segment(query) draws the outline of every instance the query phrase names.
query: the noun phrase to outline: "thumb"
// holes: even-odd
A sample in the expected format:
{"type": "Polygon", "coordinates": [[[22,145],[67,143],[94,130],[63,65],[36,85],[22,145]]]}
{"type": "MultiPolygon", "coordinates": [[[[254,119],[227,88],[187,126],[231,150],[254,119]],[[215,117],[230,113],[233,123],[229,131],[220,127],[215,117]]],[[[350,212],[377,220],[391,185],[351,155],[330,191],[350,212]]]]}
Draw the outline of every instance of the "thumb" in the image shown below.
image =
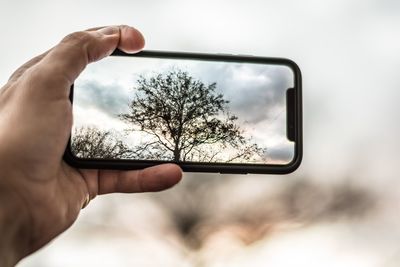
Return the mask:
{"type": "MultiPolygon", "coordinates": [[[[117,48],[126,52],[131,53],[140,51],[144,45],[144,39],[141,33],[137,30],[131,27],[125,26],[111,26],[93,30],[75,32],[67,36],[48,53],[35,67],[32,74],[35,78],[36,82],[61,86],[68,90],[74,81],[89,63],[99,60],[111,54],[117,48]]],[[[47,86],[42,86],[43,89],[52,90],[47,86]]]]}

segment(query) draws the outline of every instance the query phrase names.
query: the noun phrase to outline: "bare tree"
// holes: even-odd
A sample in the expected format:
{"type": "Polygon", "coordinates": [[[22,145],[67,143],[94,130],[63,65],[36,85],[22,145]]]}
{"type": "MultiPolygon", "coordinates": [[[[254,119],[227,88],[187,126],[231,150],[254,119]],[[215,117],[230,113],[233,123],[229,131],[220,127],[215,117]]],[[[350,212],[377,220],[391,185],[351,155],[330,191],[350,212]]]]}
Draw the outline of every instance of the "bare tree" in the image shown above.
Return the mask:
{"type": "Polygon", "coordinates": [[[71,144],[72,152],[78,157],[82,158],[86,158],[117,159],[131,157],[133,153],[125,143],[119,139],[118,139],[109,131],[102,131],[95,127],[84,127],[75,129],[71,139],[71,144]]]}
{"type": "Polygon", "coordinates": [[[265,150],[260,148],[243,135],[243,132],[236,123],[238,117],[230,114],[227,105],[229,101],[225,100],[222,94],[216,93],[216,83],[206,84],[194,78],[184,71],[174,69],[164,74],[158,74],[148,78],[142,76],[137,80],[136,95],[129,105],[130,111],[125,114],[120,114],[120,118],[132,126],[130,130],[136,130],[146,134],[152,140],[135,149],[140,152],[141,158],[150,159],[159,159],[179,161],[207,161],[211,162],[224,161],[239,162],[258,159],[265,159],[265,150]]]}

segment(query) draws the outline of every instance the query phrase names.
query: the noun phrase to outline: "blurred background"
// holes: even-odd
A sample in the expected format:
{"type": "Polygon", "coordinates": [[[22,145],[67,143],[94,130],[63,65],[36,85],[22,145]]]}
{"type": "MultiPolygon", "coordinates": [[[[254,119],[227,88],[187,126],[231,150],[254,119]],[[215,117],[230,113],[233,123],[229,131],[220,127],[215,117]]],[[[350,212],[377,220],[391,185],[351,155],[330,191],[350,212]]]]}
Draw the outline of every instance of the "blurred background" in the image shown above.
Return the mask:
{"type": "Polygon", "coordinates": [[[399,166],[400,106],[397,102],[400,96],[400,2],[395,0],[346,0],[216,1],[179,1],[175,0],[143,1],[134,0],[116,1],[39,1],[0,0],[0,22],[2,26],[2,36],[0,44],[0,82],[4,85],[12,71],[29,59],[54,45],[68,33],[99,25],[128,24],[139,28],[146,37],[146,49],[217,53],[251,54],[261,56],[286,57],[296,61],[303,72],[304,104],[304,161],[295,173],[284,176],[262,175],[218,175],[185,173],[183,182],[168,192],[128,195],[119,194],[100,197],[90,203],[72,227],[49,245],[20,263],[18,267],[111,266],[172,266],[176,267],[229,266],[312,266],[391,267],[400,265],[400,193],[399,166]]]}

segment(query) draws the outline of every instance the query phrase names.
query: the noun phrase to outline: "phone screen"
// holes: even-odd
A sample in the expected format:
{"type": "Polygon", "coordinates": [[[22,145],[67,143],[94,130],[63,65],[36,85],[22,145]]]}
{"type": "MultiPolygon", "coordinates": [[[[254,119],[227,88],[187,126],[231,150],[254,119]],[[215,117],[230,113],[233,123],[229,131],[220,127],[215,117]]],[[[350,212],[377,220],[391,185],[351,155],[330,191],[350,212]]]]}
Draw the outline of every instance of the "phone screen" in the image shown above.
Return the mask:
{"type": "Polygon", "coordinates": [[[75,157],[83,159],[112,159],[158,161],[257,164],[271,164],[284,165],[290,163],[295,155],[295,143],[288,139],[287,126],[287,90],[294,87],[295,77],[293,70],[285,65],[243,62],[189,59],[111,56],[88,66],[75,82],[73,90],[73,113],[74,121],[71,136],[71,151],[75,157]]]}

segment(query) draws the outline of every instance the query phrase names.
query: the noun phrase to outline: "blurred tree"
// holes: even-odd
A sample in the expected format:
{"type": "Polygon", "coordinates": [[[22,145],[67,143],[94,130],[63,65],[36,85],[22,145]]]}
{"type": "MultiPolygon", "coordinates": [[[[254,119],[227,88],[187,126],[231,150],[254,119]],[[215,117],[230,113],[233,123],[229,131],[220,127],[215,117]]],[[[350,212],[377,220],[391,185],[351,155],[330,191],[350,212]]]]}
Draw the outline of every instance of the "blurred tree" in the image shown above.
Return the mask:
{"type": "Polygon", "coordinates": [[[130,157],[133,152],[129,148],[126,144],[124,144],[121,140],[116,138],[110,131],[102,131],[95,127],[83,127],[75,129],[71,139],[71,149],[74,154],[78,157],[83,158],[91,158],[114,159],[130,157]]]}
{"type": "Polygon", "coordinates": [[[186,72],[174,69],[164,74],[160,74],[149,77],[142,76],[137,80],[136,94],[129,106],[129,113],[119,115],[121,119],[133,125],[132,130],[140,131],[147,134],[152,140],[136,149],[141,158],[152,159],[159,159],[179,161],[204,161],[213,162],[217,161],[232,162],[248,161],[265,157],[265,149],[260,149],[256,144],[250,143],[248,139],[243,136],[243,132],[235,122],[238,118],[228,112],[227,105],[230,101],[224,100],[223,95],[216,93],[216,83],[207,85],[191,76],[186,72]]]}

